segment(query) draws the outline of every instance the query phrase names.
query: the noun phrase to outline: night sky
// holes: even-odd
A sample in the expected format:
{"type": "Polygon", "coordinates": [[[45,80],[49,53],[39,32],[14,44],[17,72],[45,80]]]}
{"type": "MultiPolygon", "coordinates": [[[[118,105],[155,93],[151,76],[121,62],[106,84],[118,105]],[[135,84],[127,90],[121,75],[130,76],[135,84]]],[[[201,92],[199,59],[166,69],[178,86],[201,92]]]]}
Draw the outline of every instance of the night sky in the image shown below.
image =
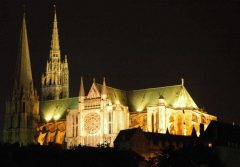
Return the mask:
{"type": "MultiPolygon", "coordinates": [[[[102,77],[106,77],[107,85],[121,89],[127,90],[156,87],[180,84],[183,77],[185,81],[185,86],[198,106],[206,109],[208,113],[216,115],[220,121],[240,123],[240,112],[239,108],[240,98],[240,62],[238,58],[240,54],[240,2],[236,0],[215,1],[203,0],[143,0],[83,1],[56,0],[62,59],[64,54],[68,55],[70,75],[70,97],[77,96],[79,91],[80,77],[83,75],[86,93],[88,91],[94,76],[97,82],[102,82],[102,77]]],[[[24,1],[16,0],[0,0],[0,55],[1,59],[0,72],[1,79],[0,84],[0,125],[2,125],[5,99],[12,89],[19,39],[23,10],[22,5],[24,1]]],[[[34,83],[40,94],[40,82],[41,74],[45,72],[46,62],[49,57],[54,7],[53,9],[53,1],[46,0],[36,1],[25,0],[28,35],[34,83]]]]}

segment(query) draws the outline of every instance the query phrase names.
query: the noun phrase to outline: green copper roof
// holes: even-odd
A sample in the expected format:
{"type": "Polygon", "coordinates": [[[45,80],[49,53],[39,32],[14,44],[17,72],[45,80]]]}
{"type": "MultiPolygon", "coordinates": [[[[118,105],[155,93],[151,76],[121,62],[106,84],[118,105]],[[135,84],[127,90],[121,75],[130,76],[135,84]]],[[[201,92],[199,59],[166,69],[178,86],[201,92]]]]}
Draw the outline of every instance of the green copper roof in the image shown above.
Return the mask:
{"type": "MultiPolygon", "coordinates": [[[[118,89],[106,86],[107,95],[108,96],[106,97],[112,101],[112,104],[121,104],[127,106],[128,104],[127,100],[126,91],[125,91],[118,89]]],[[[96,83],[95,84],[98,89],[100,93],[101,89],[102,91],[102,87],[103,85],[96,83]]]]}
{"type": "MultiPolygon", "coordinates": [[[[183,85],[173,85],[175,86],[170,86],[154,88],[143,89],[139,90],[125,91],[119,89],[113,88],[106,86],[107,98],[111,100],[112,104],[121,104],[129,107],[129,112],[138,112],[146,110],[147,106],[157,105],[160,97],[165,99],[166,105],[170,107],[177,108],[186,108],[199,109],[183,85]]],[[[78,96],[73,98],[63,99],[57,100],[41,101],[40,104],[41,115],[46,119],[55,119],[54,116],[58,119],[65,118],[66,113],[67,109],[78,109],[78,96]]],[[[102,85],[95,83],[96,87],[100,93],[102,89],[102,85]]]]}
{"type": "Polygon", "coordinates": [[[48,121],[48,120],[57,119],[64,119],[66,115],[66,111],[69,109],[77,109],[78,107],[78,97],[73,97],[75,98],[71,98],[55,100],[41,101],[40,104],[40,109],[41,117],[48,121]],[[55,119],[54,117],[55,115],[55,119]]]}
{"type": "Polygon", "coordinates": [[[176,85],[174,86],[168,86],[164,87],[152,88],[138,90],[128,91],[127,93],[129,108],[130,111],[141,111],[145,110],[147,106],[156,105],[158,104],[158,99],[162,96],[163,96],[167,105],[171,107],[176,107],[181,108],[179,107],[188,108],[193,108],[197,109],[198,107],[197,106],[183,85],[176,85]]]}

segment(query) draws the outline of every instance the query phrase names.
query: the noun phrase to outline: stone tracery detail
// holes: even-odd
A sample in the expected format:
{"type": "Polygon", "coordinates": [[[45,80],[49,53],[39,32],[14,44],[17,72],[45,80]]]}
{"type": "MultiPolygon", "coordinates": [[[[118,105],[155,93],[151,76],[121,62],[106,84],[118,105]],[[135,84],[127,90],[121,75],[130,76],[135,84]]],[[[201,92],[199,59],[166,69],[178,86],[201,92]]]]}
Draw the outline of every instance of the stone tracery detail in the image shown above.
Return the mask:
{"type": "Polygon", "coordinates": [[[92,113],[90,113],[85,116],[84,121],[84,130],[89,134],[95,134],[99,131],[100,127],[100,115],[94,112],[92,113]]]}

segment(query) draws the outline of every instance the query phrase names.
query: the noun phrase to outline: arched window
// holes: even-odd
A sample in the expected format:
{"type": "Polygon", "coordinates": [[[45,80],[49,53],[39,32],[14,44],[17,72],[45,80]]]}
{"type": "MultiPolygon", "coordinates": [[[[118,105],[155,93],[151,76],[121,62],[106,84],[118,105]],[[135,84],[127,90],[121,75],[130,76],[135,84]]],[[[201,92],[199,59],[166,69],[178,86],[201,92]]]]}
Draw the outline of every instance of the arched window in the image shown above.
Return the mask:
{"type": "Polygon", "coordinates": [[[112,112],[109,112],[108,114],[109,128],[109,134],[113,133],[112,132],[112,112]]]}
{"type": "Polygon", "coordinates": [[[154,115],[153,113],[151,118],[152,120],[151,119],[152,125],[152,132],[154,132],[155,131],[154,126],[154,115]]]}

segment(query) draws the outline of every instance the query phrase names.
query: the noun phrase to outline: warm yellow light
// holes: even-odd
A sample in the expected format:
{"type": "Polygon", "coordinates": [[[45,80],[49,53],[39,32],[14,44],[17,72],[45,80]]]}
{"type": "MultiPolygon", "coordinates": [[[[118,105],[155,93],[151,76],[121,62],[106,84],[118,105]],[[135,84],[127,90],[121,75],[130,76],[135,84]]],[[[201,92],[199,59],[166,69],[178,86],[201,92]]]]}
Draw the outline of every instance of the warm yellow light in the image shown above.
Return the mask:
{"type": "Polygon", "coordinates": [[[45,136],[46,136],[46,133],[44,133],[40,132],[40,134],[38,138],[38,143],[41,145],[43,145],[45,136]]]}
{"type": "Polygon", "coordinates": [[[48,114],[50,115],[46,115],[45,118],[45,119],[47,122],[51,120],[52,119],[52,115],[48,114]]]}
{"type": "Polygon", "coordinates": [[[118,101],[114,102],[117,104],[120,104],[120,102],[118,101]]]}
{"type": "Polygon", "coordinates": [[[180,107],[182,108],[187,106],[186,105],[185,102],[186,104],[184,96],[182,95],[181,94],[177,100],[173,105],[175,108],[180,107]]]}
{"type": "Polygon", "coordinates": [[[212,147],[212,143],[209,143],[208,146],[210,149],[212,147]]]}
{"type": "Polygon", "coordinates": [[[140,107],[136,110],[139,112],[140,112],[144,109],[141,107],[140,107]]]}
{"type": "Polygon", "coordinates": [[[57,114],[53,116],[53,118],[55,121],[59,119],[61,116],[60,114],[57,114]]]}

